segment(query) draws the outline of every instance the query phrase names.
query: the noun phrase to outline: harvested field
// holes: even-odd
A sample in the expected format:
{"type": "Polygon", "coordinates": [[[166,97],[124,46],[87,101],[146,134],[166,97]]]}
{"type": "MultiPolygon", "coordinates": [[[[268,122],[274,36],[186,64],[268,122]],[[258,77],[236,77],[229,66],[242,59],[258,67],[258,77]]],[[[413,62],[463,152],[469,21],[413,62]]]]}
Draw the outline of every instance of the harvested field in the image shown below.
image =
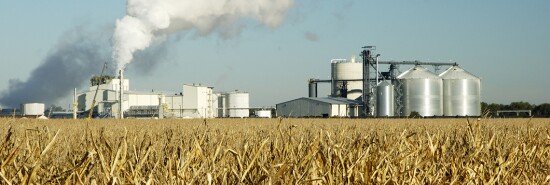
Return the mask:
{"type": "Polygon", "coordinates": [[[263,119],[127,120],[60,120],[0,119],[0,184],[230,184],[409,184],[501,184],[550,184],[550,119],[459,119],[263,119]]]}

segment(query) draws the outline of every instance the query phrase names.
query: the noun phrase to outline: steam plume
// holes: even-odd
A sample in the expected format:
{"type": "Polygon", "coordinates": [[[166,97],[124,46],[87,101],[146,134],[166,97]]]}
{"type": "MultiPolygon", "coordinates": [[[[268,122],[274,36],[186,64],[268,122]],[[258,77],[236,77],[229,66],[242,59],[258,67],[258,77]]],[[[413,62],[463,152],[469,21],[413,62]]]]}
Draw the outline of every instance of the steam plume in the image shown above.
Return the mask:
{"type": "Polygon", "coordinates": [[[295,0],[128,0],[127,5],[127,15],[117,21],[115,31],[113,35],[113,50],[112,57],[117,66],[117,70],[123,69],[128,64],[132,61],[134,52],[145,49],[150,46],[152,42],[161,41],[168,35],[177,31],[192,30],[196,31],[201,35],[208,35],[214,32],[218,32],[221,36],[226,37],[237,35],[242,27],[237,23],[249,19],[256,20],[265,26],[273,28],[282,23],[284,17],[289,9],[293,4],[295,0]]]}

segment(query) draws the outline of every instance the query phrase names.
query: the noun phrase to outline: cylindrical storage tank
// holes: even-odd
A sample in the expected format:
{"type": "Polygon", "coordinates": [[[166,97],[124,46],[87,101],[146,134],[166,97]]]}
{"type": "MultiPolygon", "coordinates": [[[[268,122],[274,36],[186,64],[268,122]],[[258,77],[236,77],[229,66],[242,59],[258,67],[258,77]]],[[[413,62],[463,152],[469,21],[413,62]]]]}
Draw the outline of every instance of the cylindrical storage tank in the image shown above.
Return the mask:
{"type": "Polygon", "coordinates": [[[312,81],[317,80],[315,79],[310,79],[308,82],[308,96],[311,97],[317,97],[317,83],[312,81]]]}
{"type": "Polygon", "coordinates": [[[39,116],[44,115],[45,107],[46,106],[42,103],[26,103],[21,105],[21,111],[23,116],[39,116]]]}
{"type": "Polygon", "coordinates": [[[271,110],[260,110],[256,111],[256,116],[260,118],[270,118],[272,117],[271,112],[271,110]]]}
{"type": "Polygon", "coordinates": [[[458,66],[453,66],[448,69],[438,76],[443,80],[443,116],[481,116],[481,92],[481,80],[477,77],[466,71],[458,66]]]}
{"type": "Polygon", "coordinates": [[[361,79],[363,78],[362,75],[363,68],[362,63],[354,62],[350,62],[343,60],[334,60],[331,64],[332,91],[331,94],[335,97],[342,97],[350,99],[359,99],[362,94],[363,83],[361,79]],[[342,94],[342,89],[345,84],[347,90],[345,94],[342,94]],[[355,80],[353,81],[345,81],[347,80],[355,80]]]}
{"type": "Polygon", "coordinates": [[[218,97],[218,117],[228,117],[227,112],[227,103],[226,98],[227,94],[219,94],[218,97]]]}
{"type": "Polygon", "coordinates": [[[159,95],[158,98],[159,103],[158,106],[158,118],[160,119],[164,119],[164,105],[166,105],[166,100],[164,95],[159,95]]]}
{"type": "Polygon", "coordinates": [[[227,103],[226,103],[228,111],[228,116],[231,117],[236,118],[240,118],[249,117],[249,94],[245,92],[230,92],[232,93],[227,93],[226,98],[227,103]]]}
{"type": "Polygon", "coordinates": [[[391,84],[386,81],[382,81],[376,88],[377,99],[376,104],[376,115],[379,117],[387,117],[394,116],[394,85],[391,84]]]}
{"type": "Polygon", "coordinates": [[[401,116],[409,116],[413,111],[417,112],[422,116],[439,116],[443,115],[442,86],[442,79],[422,66],[416,64],[416,66],[404,72],[397,77],[402,95],[401,99],[403,107],[401,116]]]}

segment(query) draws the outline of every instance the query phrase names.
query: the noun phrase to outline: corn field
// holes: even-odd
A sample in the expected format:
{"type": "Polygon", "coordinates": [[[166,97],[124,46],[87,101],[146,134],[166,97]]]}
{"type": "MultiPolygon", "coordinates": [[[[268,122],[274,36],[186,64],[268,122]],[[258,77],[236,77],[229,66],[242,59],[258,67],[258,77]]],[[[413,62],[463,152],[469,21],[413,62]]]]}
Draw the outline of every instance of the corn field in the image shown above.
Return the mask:
{"type": "Polygon", "coordinates": [[[0,119],[0,184],[496,184],[550,184],[550,119],[462,119],[257,119],[131,120],[62,120],[0,119]]]}

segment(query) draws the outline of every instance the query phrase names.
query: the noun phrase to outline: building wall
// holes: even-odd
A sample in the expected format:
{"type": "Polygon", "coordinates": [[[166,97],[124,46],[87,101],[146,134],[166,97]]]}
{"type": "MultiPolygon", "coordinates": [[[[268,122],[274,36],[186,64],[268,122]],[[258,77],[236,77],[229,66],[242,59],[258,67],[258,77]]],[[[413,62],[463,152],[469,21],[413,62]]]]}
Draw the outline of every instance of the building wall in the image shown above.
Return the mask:
{"type": "Polygon", "coordinates": [[[125,104],[131,106],[148,106],[155,105],[153,106],[159,105],[159,95],[153,94],[127,94],[128,98],[126,102],[125,100],[125,104]]]}
{"type": "MultiPolygon", "coordinates": [[[[167,107],[166,114],[177,117],[208,118],[218,117],[218,95],[213,93],[213,89],[210,87],[190,85],[183,85],[183,95],[179,95],[165,96],[165,102],[167,107]]],[[[111,111],[111,115],[116,115],[120,112],[118,107],[119,95],[119,79],[114,79],[108,83],[100,85],[99,88],[96,99],[96,106],[98,106],[98,111],[111,111]]],[[[132,106],[159,106],[159,95],[157,94],[133,92],[129,91],[129,81],[125,78],[124,90],[125,88],[125,93],[123,97],[123,111],[127,111],[132,106]]],[[[78,111],[87,111],[90,109],[97,85],[89,88],[89,90],[78,95],[78,111]]]]}
{"type": "Polygon", "coordinates": [[[293,100],[283,103],[277,104],[276,107],[277,116],[292,117],[321,117],[325,115],[331,117],[329,116],[333,116],[332,105],[327,103],[302,98],[293,100]]]}
{"type": "Polygon", "coordinates": [[[184,93],[183,100],[183,107],[184,117],[194,117],[209,118],[213,118],[215,114],[214,113],[216,110],[214,104],[213,106],[214,100],[214,96],[212,88],[208,87],[201,86],[187,85],[183,85],[183,92],[184,93]]]}
{"type": "Polygon", "coordinates": [[[332,112],[330,116],[332,117],[336,116],[341,117],[347,117],[349,114],[348,105],[346,104],[332,104],[332,112]]]}

